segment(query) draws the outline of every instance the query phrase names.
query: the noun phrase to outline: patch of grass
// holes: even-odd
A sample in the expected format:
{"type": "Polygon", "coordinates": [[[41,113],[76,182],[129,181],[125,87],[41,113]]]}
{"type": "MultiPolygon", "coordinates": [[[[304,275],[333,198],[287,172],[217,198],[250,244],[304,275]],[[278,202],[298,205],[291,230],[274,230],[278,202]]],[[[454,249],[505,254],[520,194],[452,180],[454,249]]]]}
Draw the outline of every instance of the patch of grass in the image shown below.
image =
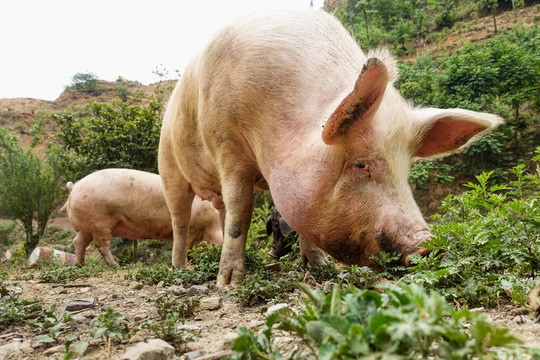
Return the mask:
{"type": "Polygon", "coordinates": [[[86,265],[81,267],[74,265],[66,267],[60,264],[49,264],[44,270],[40,272],[38,278],[44,282],[53,283],[65,283],[73,281],[80,278],[86,278],[95,276],[105,271],[105,265],[100,261],[92,259],[86,259],[86,265]]]}
{"type": "Polygon", "coordinates": [[[132,279],[147,284],[157,284],[161,282],[166,285],[177,285],[188,286],[196,284],[201,284],[207,281],[216,280],[219,267],[219,258],[221,254],[221,248],[214,245],[206,245],[191,250],[187,253],[191,257],[194,264],[193,269],[170,269],[168,266],[160,265],[142,268],[134,272],[130,272],[126,275],[126,279],[132,279]]]}
{"type": "Polygon", "coordinates": [[[289,276],[285,277],[269,271],[261,270],[260,271],[246,275],[246,278],[231,292],[231,296],[238,298],[241,304],[245,306],[252,306],[257,304],[269,302],[270,300],[277,299],[282,299],[284,295],[294,290],[297,279],[294,279],[289,276]]]}
{"type": "Polygon", "coordinates": [[[539,351],[519,348],[519,341],[508,333],[508,329],[497,328],[486,321],[481,314],[464,309],[458,311],[446,303],[443,297],[434,292],[426,292],[421,286],[384,284],[378,287],[379,291],[360,290],[352,286],[344,290],[337,285],[329,295],[301,284],[301,289],[307,296],[298,314],[286,308],[269,315],[261,334],[257,335],[251,330],[243,327],[237,329],[238,337],[231,348],[235,351],[233,359],[257,358],[262,359],[405,359],[431,358],[436,359],[466,359],[479,358],[504,359],[528,353],[540,355],[539,351]],[[286,348],[278,343],[275,333],[276,328],[302,345],[286,348]]]}
{"type": "Polygon", "coordinates": [[[43,314],[43,309],[39,301],[36,300],[32,301],[21,299],[20,296],[7,289],[2,280],[6,277],[4,273],[0,279],[0,330],[4,329],[14,324],[23,323],[29,320],[36,319],[43,314]]]}

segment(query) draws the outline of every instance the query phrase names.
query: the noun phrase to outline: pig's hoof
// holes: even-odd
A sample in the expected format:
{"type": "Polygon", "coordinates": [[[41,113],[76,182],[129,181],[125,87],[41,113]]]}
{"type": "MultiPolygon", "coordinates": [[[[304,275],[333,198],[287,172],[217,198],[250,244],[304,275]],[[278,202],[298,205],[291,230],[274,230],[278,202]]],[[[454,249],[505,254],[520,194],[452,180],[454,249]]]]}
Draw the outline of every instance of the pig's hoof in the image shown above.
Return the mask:
{"type": "Polygon", "coordinates": [[[240,281],[244,280],[244,273],[243,269],[242,271],[237,270],[230,268],[232,269],[225,269],[223,272],[220,268],[217,279],[217,284],[216,284],[218,288],[224,288],[229,285],[234,286],[240,281]]]}

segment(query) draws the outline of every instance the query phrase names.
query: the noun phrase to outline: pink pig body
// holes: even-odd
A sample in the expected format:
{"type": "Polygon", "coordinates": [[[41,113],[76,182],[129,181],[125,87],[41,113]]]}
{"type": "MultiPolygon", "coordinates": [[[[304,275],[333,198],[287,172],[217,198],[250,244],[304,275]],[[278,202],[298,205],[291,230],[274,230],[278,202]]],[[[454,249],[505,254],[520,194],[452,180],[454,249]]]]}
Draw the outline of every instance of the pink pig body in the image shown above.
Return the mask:
{"type": "MultiPolygon", "coordinates": [[[[66,184],[71,193],[66,203],[67,213],[70,221],[77,234],[74,240],[78,264],[84,264],[85,252],[92,239],[108,265],[114,265],[115,261],[110,252],[110,241],[112,236],[135,240],[144,239],[173,240],[171,217],[164,198],[161,180],[159,175],[141,171],[126,169],[106,169],[92,173],[74,184],[66,184]]],[[[220,245],[223,239],[218,214],[211,204],[204,202],[199,198],[195,198],[191,210],[191,226],[188,238],[191,247],[203,241],[220,245]]]]}
{"type": "Polygon", "coordinates": [[[395,61],[385,50],[378,50],[365,55],[336,18],[322,11],[289,10],[250,14],[217,33],[205,48],[189,64],[171,97],[163,123],[159,153],[159,170],[164,184],[166,201],[171,211],[174,231],[173,266],[185,267],[188,223],[180,215],[188,209],[195,194],[214,203],[224,224],[224,243],[217,285],[224,286],[243,278],[245,258],[245,244],[253,207],[252,193],[260,189],[269,189],[277,207],[288,224],[299,233],[302,254],[313,264],[324,262],[320,248],[347,264],[374,265],[371,257],[381,251],[400,251],[406,264],[409,254],[426,252],[418,245],[430,236],[428,227],[414,200],[408,182],[409,167],[417,157],[439,156],[455,152],[502,121],[494,115],[459,109],[416,108],[402,98],[392,85],[398,76],[395,61]]]}

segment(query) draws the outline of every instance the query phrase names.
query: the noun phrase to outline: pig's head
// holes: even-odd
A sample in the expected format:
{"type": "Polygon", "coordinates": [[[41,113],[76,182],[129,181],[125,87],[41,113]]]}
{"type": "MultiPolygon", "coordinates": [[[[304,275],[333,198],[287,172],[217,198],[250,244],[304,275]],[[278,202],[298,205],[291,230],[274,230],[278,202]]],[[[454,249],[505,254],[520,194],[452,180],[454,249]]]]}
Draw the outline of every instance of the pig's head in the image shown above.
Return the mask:
{"type": "Polygon", "coordinates": [[[382,251],[391,252],[396,251],[402,253],[402,261],[407,264],[411,254],[423,254],[427,251],[419,245],[431,236],[427,224],[414,200],[408,181],[408,176],[411,165],[418,158],[442,156],[459,150],[500,123],[501,119],[494,115],[458,109],[415,108],[401,97],[392,85],[396,77],[395,64],[386,57],[369,57],[354,85],[354,89],[344,97],[329,117],[323,129],[322,137],[308,145],[302,160],[287,168],[288,176],[284,176],[286,189],[298,188],[290,197],[272,193],[276,204],[289,224],[301,234],[334,257],[345,263],[371,266],[375,265],[371,257],[382,251]]]}

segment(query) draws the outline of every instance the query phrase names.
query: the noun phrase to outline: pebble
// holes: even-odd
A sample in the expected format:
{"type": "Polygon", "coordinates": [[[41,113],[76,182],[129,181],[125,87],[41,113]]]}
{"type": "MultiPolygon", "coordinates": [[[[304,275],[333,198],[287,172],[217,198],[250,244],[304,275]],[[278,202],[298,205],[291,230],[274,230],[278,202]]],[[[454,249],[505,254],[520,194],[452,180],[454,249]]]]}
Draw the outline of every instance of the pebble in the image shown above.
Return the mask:
{"type": "Polygon", "coordinates": [[[518,315],[528,315],[530,310],[524,307],[519,307],[521,308],[517,308],[510,311],[510,314],[515,316],[518,315]]]}
{"type": "Polygon", "coordinates": [[[528,318],[522,315],[518,315],[513,318],[513,322],[514,322],[518,324],[524,324],[528,322],[529,320],[528,318]]]}
{"type": "Polygon", "coordinates": [[[191,351],[183,354],[187,360],[193,360],[201,357],[205,355],[205,354],[204,350],[194,350],[196,351],[191,351]]]}
{"type": "Polygon", "coordinates": [[[94,307],[95,300],[92,298],[85,298],[87,299],[83,299],[73,300],[69,301],[66,307],[65,311],[73,311],[85,309],[94,307]]]}
{"type": "Polygon", "coordinates": [[[189,324],[179,324],[177,327],[178,330],[191,331],[198,331],[202,330],[202,327],[197,325],[189,324]]]}
{"type": "Polygon", "coordinates": [[[207,297],[209,298],[205,298],[201,299],[200,305],[197,309],[201,311],[208,310],[215,310],[220,308],[222,304],[222,297],[207,297]]]}
{"type": "Polygon", "coordinates": [[[151,339],[144,342],[137,343],[133,346],[129,347],[124,354],[119,357],[118,356],[118,360],[144,360],[148,359],[157,360],[165,360],[172,359],[175,352],[175,348],[166,342],[160,339],[151,339]]]}
{"type": "Polygon", "coordinates": [[[286,303],[281,303],[269,307],[266,312],[265,315],[267,316],[275,312],[284,308],[286,308],[290,306],[286,303]]]}
{"type": "Polygon", "coordinates": [[[63,345],[58,345],[48,349],[43,352],[43,355],[47,356],[61,352],[65,351],[65,346],[63,345]]]}
{"type": "Polygon", "coordinates": [[[135,290],[141,290],[144,286],[144,284],[140,283],[135,283],[131,288],[135,290]]]}
{"type": "Polygon", "coordinates": [[[82,287],[84,288],[80,288],[80,293],[84,293],[89,291],[91,289],[88,287],[82,287]]]}
{"type": "Polygon", "coordinates": [[[190,287],[185,293],[186,296],[192,296],[200,294],[207,294],[209,290],[208,287],[207,287],[203,285],[194,285],[190,287]]]}

